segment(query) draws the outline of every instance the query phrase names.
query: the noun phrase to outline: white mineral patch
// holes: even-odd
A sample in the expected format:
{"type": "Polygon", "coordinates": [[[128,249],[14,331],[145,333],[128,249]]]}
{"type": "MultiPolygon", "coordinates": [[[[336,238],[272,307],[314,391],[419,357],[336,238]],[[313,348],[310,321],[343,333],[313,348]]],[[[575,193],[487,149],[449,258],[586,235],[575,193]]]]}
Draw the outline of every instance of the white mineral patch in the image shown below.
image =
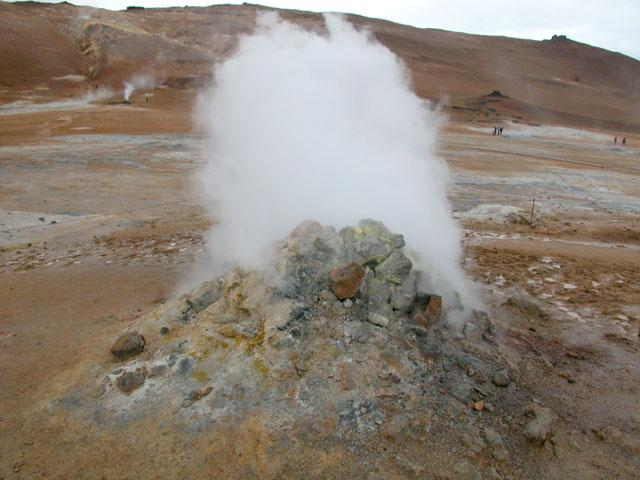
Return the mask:
{"type": "Polygon", "coordinates": [[[514,213],[519,214],[522,210],[521,208],[509,205],[489,204],[482,204],[484,205],[479,205],[468,211],[459,213],[458,216],[461,218],[479,220],[504,220],[509,214],[514,213]]]}
{"type": "Polygon", "coordinates": [[[67,75],[55,77],[52,77],[53,80],[58,81],[62,81],[73,82],[77,83],[85,81],[88,78],[83,75],[73,74],[69,74],[67,75]]]}

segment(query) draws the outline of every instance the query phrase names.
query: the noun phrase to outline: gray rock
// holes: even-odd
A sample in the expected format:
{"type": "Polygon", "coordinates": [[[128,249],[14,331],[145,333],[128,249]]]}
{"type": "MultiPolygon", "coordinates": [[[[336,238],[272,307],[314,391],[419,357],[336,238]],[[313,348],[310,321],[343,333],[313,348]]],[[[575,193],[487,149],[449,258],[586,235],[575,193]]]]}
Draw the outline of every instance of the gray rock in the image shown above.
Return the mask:
{"type": "Polygon", "coordinates": [[[391,239],[390,243],[393,249],[398,249],[402,248],[407,245],[406,244],[404,237],[400,234],[394,234],[391,239]]]}
{"type": "Polygon", "coordinates": [[[413,306],[416,297],[418,280],[419,280],[419,272],[415,271],[411,271],[399,287],[395,288],[391,295],[390,304],[394,310],[404,313],[409,313],[413,306]]]}
{"type": "Polygon", "coordinates": [[[503,371],[498,371],[493,374],[492,380],[493,384],[500,387],[506,387],[510,384],[511,380],[507,374],[506,370],[501,370],[503,371]]]}
{"type": "Polygon", "coordinates": [[[157,377],[164,375],[168,370],[168,365],[164,364],[159,364],[151,367],[149,371],[148,377],[150,378],[157,377]]]}
{"type": "Polygon", "coordinates": [[[125,333],[118,338],[111,349],[111,352],[117,359],[122,360],[135,356],[143,352],[145,344],[145,338],[137,332],[133,332],[125,333]]]}
{"type": "Polygon", "coordinates": [[[380,427],[380,434],[383,438],[388,439],[395,439],[401,436],[407,429],[409,425],[409,421],[407,417],[403,415],[396,415],[388,421],[383,422],[380,427]]]}
{"type": "Polygon", "coordinates": [[[549,318],[549,315],[546,310],[544,303],[534,298],[517,295],[509,298],[504,304],[520,311],[530,318],[545,320],[549,318]]]}
{"type": "Polygon", "coordinates": [[[213,386],[206,386],[202,388],[190,391],[185,397],[181,405],[186,408],[189,407],[209,394],[213,390],[213,386]]]}
{"type": "Polygon", "coordinates": [[[352,254],[353,256],[352,260],[364,266],[369,266],[374,267],[388,257],[392,250],[380,239],[375,237],[365,237],[363,240],[357,240],[354,244],[352,254]]]}
{"type": "Polygon", "coordinates": [[[399,454],[395,456],[396,464],[409,475],[415,477],[421,477],[424,472],[424,467],[423,467],[408,459],[404,456],[399,454]]]}
{"type": "Polygon", "coordinates": [[[491,428],[487,427],[484,432],[487,442],[492,448],[491,452],[493,459],[499,462],[505,462],[508,457],[508,453],[504,446],[502,436],[495,430],[491,428]]]}
{"type": "Polygon", "coordinates": [[[504,446],[500,446],[494,447],[492,450],[492,458],[498,462],[506,462],[508,459],[508,453],[504,446]]]}
{"type": "Polygon", "coordinates": [[[383,327],[388,327],[390,321],[389,318],[375,312],[370,312],[367,318],[369,322],[373,324],[385,328],[383,327]]]}
{"type": "Polygon", "coordinates": [[[281,245],[277,269],[287,283],[293,294],[306,296],[314,295],[328,287],[328,272],[343,261],[344,243],[333,227],[325,227],[314,221],[305,221],[295,228],[281,245]]]}
{"type": "Polygon", "coordinates": [[[222,282],[218,279],[215,280],[207,281],[203,283],[190,293],[188,298],[192,308],[197,313],[203,310],[221,298],[222,294],[222,282]]]}
{"type": "Polygon", "coordinates": [[[461,382],[456,384],[451,388],[450,393],[453,397],[465,404],[469,402],[470,398],[473,388],[471,384],[465,382],[461,382]]]}
{"type": "Polygon", "coordinates": [[[414,333],[416,336],[421,337],[427,337],[429,334],[429,330],[419,325],[408,325],[407,327],[407,331],[414,333]]]}
{"type": "Polygon", "coordinates": [[[467,460],[459,461],[454,467],[453,472],[453,480],[481,480],[481,476],[475,466],[467,460]]]}
{"type": "Polygon", "coordinates": [[[553,434],[553,427],[556,417],[554,413],[548,408],[543,407],[536,403],[530,403],[525,410],[526,415],[532,419],[525,425],[524,434],[529,442],[538,446],[542,446],[553,434]]]}
{"type": "Polygon", "coordinates": [[[142,371],[138,370],[133,371],[128,371],[117,377],[116,382],[118,388],[124,393],[128,395],[134,391],[142,386],[145,382],[145,377],[142,371]]]}
{"type": "Polygon", "coordinates": [[[188,358],[183,358],[178,362],[178,366],[177,370],[179,375],[186,375],[190,373],[193,369],[192,361],[188,358]]]}
{"type": "Polygon", "coordinates": [[[359,222],[358,227],[363,231],[366,236],[371,236],[380,238],[388,242],[392,239],[393,235],[389,230],[384,224],[383,222],[371,219],[361,219],[359,222]]]}
{"type": "Polygon", "coordinates": [[[412,267],[412,263],[400,250],[394,250],[376,269],[376,273],[380,275],[389,282],[399,285],[401,285],[410,273],[412,267]]]}
{"type": "Polygon", "coordinates": [[[196,312],[193,308],[188,295],[185,294],[165,304],[163,312],[159,320],[162,323],[170,324],[175,323],[185,324],[194,320],[196,316],[196,312]]]}
{"type": "Polygon", "coordinates": [[[361,291],[364,298],[370,310],[376,311],[380,310],[383,306],[388,304],[391,293],[391,290],[389,284],[381,278],[377,278],[372,271],[368,271],[361,291]]]}
{"type": "Polygon", "coordinates": [[[461,438],[462,443],[466,446],[473,455],[477,456],[481,454],[484,450],[486,446],[485,441],[479,435],[470,433],[464,433],[461,438]]]}
{"type": "Polygon", "coordinates": [[[489,479],[494,480],[502,480],[503,477],[502,476],[495,467],[494,468],[493,466],[489,468],[488,473],[489,479]]]}
{"type": "Polygon", "coordinates": [[[471,323],[472,323],[479,328],[481,332],[491,335],[495,334],[496,330],[496,325],[492,321],[489,315],[486,311],[478,310],[473,310],[472,313],[471,323]]]}
{"type": "Polygon", "coordinates": [[[463,328],[463,334],[466,339],[471,342],[476,343],[480,342],[482,339],[482,333],[479,328],[475,325],[469,322],[466,322],[463,328]]]}
{"type": "Polygon", "coordinates": [[[503,440],[501,435],[495,430],[491,428],[487,427],[484,431],[485,437],[488,443],[492,446],[499,446],[503,445],[503,440]]]}

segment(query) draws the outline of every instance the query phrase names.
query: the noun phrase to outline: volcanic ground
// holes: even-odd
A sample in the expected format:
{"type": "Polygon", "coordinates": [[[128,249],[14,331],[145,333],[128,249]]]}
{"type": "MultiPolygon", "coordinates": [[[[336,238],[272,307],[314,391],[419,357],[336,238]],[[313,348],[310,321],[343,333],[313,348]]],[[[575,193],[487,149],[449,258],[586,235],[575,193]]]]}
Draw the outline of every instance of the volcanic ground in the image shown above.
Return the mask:
{"type": "MultiPolygon", "coordinates": [[[[194,378],[196,404],[130,418],[88,415],[87,398],[102,406],[111,398],[87,389],[126,366],[109,352],[120,333],[144,327],[143,315],[152,315],[207,278],[197,267],[205,256],[204,235],[211,225],[191,184],[193,171],[205,162],[200,146],[203,135],[189,120],[197,92],[214,62],[228,54],[238,34],[250,31],[257,6],[112,12],[68,5],[0,4],[3,37],[24,46],[26,32],[33,31],[30,51],[0,49],[0,448],[0,478],[512,478],[637,478],[640,454],[640,342],[640,126],[637,122],[639,62],[565,39],[535,42],[423,30],[354,17],[407,62],[419,94],[440,101],[450,120],[442,132],[438,150],[451,169],[450,201],[463,231],[463,268],[481,290],[493,327],[490,342],[477,337],[473,326],[463,330],[432,326],[449,353],[418,360],[430,379],[434,404],[408,396],[378,419],[373,417],[367,435],[347,440],[338,436],[343,411],[323,411],[288,430],[265,421],[258,411],[216,416],[216,421],[189,428],[184,411],[201,402],[235,401],[206,378],[194,378]],[[90,102],[77,100],[97,86],[115,90],[136,71],[153,72],[157,85],[136,90],[127,104],[118,93],[90,102]],[[552,434],[533,444],[527,440],[527,428],[540,416],[531,405],[555,417],[552,434]],[[508,376],[508,383],[489,376],[482,382],[472,364],[454,360],[471,356],[508,376]],[[141,64],[151,46],[173,52],[171,67],[141,64]],[[486,59],[527,54],[537,62],[514,62],[510,71],[488,68],[486,59]],[[453,387],[451,372],[487,395],[466,397],[453,387]],[[48,44],[56,51],[39,69],[29,69],[22,62],[36,62],[48,44]],[[214,49],[188,39],[197,31],[208,31],[214,49]],[[115,48],[139,43],[142,52],[115,48]],[[491,135],[497,123],[504,126],[503,136],[491,135]],[[470,57],[470,65],[457,65],[454,60],[470,57]],[[189,32],[177,28],[180,22],[193,25],[189,32]],[[439,96],[450,88],[449,104],[439,96]],[[504,96],[487,96],[498,87],[504,96]]],[[[402,391],[410,374],[390,359],[377,378],[402,391]]],[[[349,381],[347,366],[323,373],[328,392],[349,381]]],[[[286,17],[313,27],[320,21],[311,13],[283,12],[286,17]]],[[[146,333],[145,355],[154,355],[162,340],[157,331],[146,333]]],[[[300,360],[287,381],[302,379],[308,369],[300,360]]],[[[342,308],[338,300],[321,291],[317,300],[342,308]]],[[[275,382],[275,376],[254,362],[256,372],[275,382]]],[[[312,316],[332,318],[322,305],[312,316]]],[[[425,352],[418,338],[414,352],[425,352]]]]}

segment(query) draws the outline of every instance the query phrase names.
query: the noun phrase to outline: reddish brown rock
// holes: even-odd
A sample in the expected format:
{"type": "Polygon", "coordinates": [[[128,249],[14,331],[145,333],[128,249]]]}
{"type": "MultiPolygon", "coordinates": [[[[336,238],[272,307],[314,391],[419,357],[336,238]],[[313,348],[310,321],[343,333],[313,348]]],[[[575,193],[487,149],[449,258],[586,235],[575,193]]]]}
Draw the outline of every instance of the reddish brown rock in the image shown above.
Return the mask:
{"type": "Polygon", "coordinates": [[[414,317],[414,322],[418,325],[426,329],[427,328],[429,327],[429,322],[423,314],[417,313],[414,317]]]}
{"type": "Polygon", "coordinates": [[[424,311],[423,316],[426,318],[427,322],[432,323],[440,320],[442,312],[442,297],[438,295],[431,294],[428,302],[424,311]]]}
{"type": "Polygon", "coordinates": [[[442,310],[442,298],[439,296],[434,294],[430,294],[426,305],[422,311],[419,310],[413,317],[414,323],[424,328],[428,328],[435,322],[441,318],[442,310]]]}
{"type": "Polygon", "coordinates": [[[338,299],[343,300],[352,298],[356,295],[365,276],[365,271],[358,263],[352,263],[344,267],[336,267],[330,271],[331,289],[338,299]]]}
{"type": "Polygon", "coordinates": [[[136,355],[144,351],[145,341],[144,337],[137,332],[130,332],[120,336],[113,345],[111,352],[117,359],[122,360],[136,355]]]}

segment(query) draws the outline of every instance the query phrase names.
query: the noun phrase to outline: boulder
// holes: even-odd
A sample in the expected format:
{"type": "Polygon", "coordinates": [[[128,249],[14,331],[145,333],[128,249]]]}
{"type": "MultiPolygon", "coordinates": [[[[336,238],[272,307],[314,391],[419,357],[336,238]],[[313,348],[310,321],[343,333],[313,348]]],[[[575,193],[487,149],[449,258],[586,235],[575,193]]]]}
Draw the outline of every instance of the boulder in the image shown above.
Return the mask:
{"type": "Polygon", "coordinates": [[[358,292],[365,276],[365,270],[357,263],[354,262],[344,267],[337,267],[332,269],[329,274],[331,291],[335,294],[338,299],[343,300],[353,298],[358,292]]]}
{"type": "Polygon", "coordinates": [[[118,338],[111,349],[111,353],[119,360],[123,360],[139,354],[143,352],[145,344],[145,338],[137,332],[133,331],[122,335],[118,338]]]}
{"type": "Polygon", "coordinates": [[[305,221],[295,228],[280,246],[279,258],[277,264],[277,269],[286,283],[289,295],[304,296],[313,295],[327,287],[329,282],[329,271],[333,268],[344,262],[344,242],[333,227],[325,227],[314,221],[305,221]]]}

